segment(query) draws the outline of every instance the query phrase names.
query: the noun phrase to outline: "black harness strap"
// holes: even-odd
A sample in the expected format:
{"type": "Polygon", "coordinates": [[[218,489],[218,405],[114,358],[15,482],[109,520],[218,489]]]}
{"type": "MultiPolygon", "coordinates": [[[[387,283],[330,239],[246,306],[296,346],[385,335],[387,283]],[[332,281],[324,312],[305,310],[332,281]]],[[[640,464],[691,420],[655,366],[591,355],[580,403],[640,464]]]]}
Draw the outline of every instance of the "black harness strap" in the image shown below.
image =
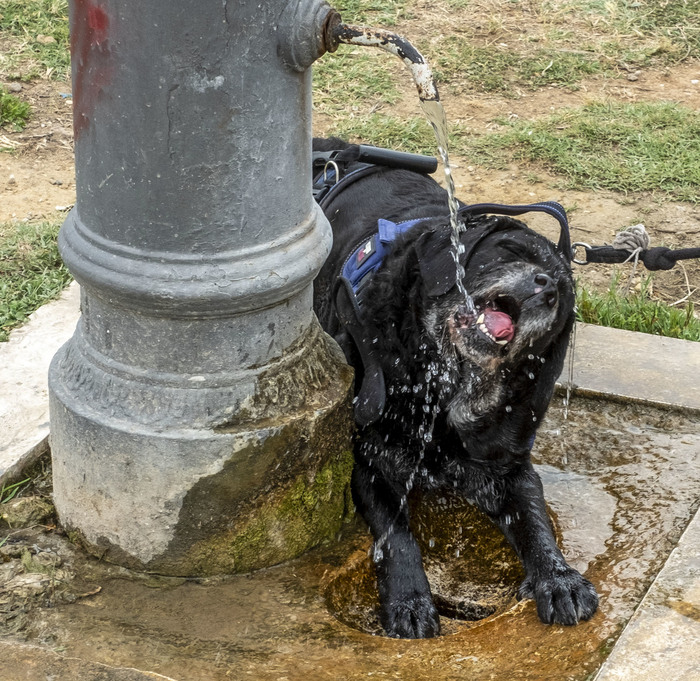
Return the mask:
{"type": "Polygon", "coordinates": [[[435,157],[398,151],[365,145],[351,145],[344,149],[313,152],[313,195],[321,208],[325,211],[336,195],[352,183],[383,168],[399,168],[424,174],[434,173],[439,163],[435,157]],[[351,172],[346,172],[351,164],[356,164],[351,172]]]}
{"type": "Polygon", "coordinates": [[[321,209],[325,212],[337,195],[350,185],[356,181],[379,171],[382,167],[372,164],[365,164],[356,168],[347,174],[340,165],[333,162],[329,169],[327,166],[322,173],[316,177],[313,187],[314,197],[321,209]]]}
{"type": "Polygon", "coordinates": [[[511,216],[518,216],[530,212],[542,212],[554,217],[560,224],[560,235],[558,243],[558,249],[570,264],[573,255],[568,220],[565,210],[561,204],[553,201],[546,201],[532,204],[520,205],[512,205],[493,203],[481,203],[460,207],[460,214],[467,213],[471,215],[496,214],[511,216]]]}

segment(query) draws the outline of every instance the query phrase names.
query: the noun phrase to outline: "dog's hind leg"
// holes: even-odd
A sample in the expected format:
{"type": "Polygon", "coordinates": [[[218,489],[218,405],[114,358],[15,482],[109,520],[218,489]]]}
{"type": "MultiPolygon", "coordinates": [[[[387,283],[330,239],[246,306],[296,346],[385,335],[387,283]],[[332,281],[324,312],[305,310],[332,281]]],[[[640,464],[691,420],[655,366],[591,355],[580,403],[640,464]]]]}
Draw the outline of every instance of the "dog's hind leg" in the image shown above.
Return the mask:
{"type": "Polygon", "coordinates": [[[590,619],[598,608],[598,597],[592,584],[577,571],[569,566],[556,543],[545,505],[541,481],[528,461],[517,472],[509,474],[499,508],[481,506],[499,526],[521,559],[527,575],[518,594],[523,598],[534,598],[539,618],[546,624],[575,625],[578,621],[590,619]]]}
{"type": "Polygon", "coordinates": [[[374,538],[373,556],[376,568],[378,587],[381,605],[380,618],[383,627],[388,635],[397,638],[430,638],[438,635],[440,630],[439,617],[433,601],[428,581],[423,568],[420,550],[410,530],[406,498],[406,488],[384,477],[363,461],[358,461],[353,471],[352,488],[356,506],[367,522],[374,538]]]}

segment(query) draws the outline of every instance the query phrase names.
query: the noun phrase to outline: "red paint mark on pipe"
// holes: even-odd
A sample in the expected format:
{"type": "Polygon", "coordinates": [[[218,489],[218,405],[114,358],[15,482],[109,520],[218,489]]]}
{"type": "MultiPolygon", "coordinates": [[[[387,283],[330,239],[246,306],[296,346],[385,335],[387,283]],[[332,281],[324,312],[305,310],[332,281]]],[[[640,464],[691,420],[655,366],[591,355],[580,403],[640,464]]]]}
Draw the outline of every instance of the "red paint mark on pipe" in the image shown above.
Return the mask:
{"type": "Polygon", "coordinates": [[[88,7],[88,25],[91,31],[92,45],[98,45],[106,39],[108,24],[109,24],[107,16],[102,8],[94,6],[95,7],[88,7]]]}
{"type": "Polygon", "coordinates": [[[99,96],[110,82],[113,70],[112,59],[109,43],[110,20],[104,9],[91,0],[74,0],[71,27],[71,58],[74,63],[73,108],[74,137],[77,139],[83,131],[89,127],[99,96]]]}

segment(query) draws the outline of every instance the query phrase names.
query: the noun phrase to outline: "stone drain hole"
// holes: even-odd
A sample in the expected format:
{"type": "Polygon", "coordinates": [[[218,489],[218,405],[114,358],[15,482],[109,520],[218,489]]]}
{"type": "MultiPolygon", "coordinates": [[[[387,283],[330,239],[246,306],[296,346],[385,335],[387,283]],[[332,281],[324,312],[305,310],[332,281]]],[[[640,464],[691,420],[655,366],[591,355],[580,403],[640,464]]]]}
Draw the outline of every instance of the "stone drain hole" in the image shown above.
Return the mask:
{"type": "MultiPolygon", "coordinates": [[[[420,546],[426,571],[436,605],[442,617],[441,628],[444,635],[455,631],[466,622],[475,623],[486,618],[502,614],[514,606],[518,587],[525,576],[519,560],[497,527],[483,514],[463,499],[448,493],[410,499],[411,525],[420,546]],[[452,620],[462,620],[461,626],[452,620]]],[[[346,563],[327,577],[323,591],[327,607],[336,618],[351,628],[373,635],[384,635],[378,617],[379,605],[374,569],[369,553],[369,541],[364,548],[352,553],[346,563]]]]}

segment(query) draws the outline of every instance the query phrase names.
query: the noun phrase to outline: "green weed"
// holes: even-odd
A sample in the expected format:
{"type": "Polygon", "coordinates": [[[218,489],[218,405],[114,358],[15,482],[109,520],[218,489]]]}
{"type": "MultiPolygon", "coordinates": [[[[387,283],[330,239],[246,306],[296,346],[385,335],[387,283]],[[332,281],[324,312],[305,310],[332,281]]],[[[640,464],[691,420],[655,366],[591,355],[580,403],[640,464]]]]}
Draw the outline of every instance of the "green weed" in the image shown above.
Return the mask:
{"type": "Polygon", "coordinates": [[[26,224],[0,224],[0,342],[8,339],[10,330],[25,320],[30,313],[49,300],[57,296],[72,278],[60,259],[56,242],[59,225],[48,223],[26,224]]]}
{"type": "Polygon", "coordinates": [[[578,286],[577,293],[577,317],[579,321],[604,326],[700,342],[700,320],[694,317],[694,305],[688,302],[683,309],[671,307],[650,298],[649,292],[651,279],[647,278],[642,284],[640,291],[626,295],[620,292],[615,278],[607,292],[600,294],[578,286]]]}
{"type": "Polygon", "coordinates": [[[22,491],[23,487],[27,485],[31,481],[31,477],[8,485],[4,483],[0,489],[0,504],[8,503],[10,501],[22,491]]]}
{"type": "Polygon", "coordinates": [[[15,129],[22,129],[26,124],[29,118],[31,110],[29,104],[23,102],[15,96],[6,91],[4,88],[0,87],[0,128],[6,125],[14,126],[15,129]]]}

